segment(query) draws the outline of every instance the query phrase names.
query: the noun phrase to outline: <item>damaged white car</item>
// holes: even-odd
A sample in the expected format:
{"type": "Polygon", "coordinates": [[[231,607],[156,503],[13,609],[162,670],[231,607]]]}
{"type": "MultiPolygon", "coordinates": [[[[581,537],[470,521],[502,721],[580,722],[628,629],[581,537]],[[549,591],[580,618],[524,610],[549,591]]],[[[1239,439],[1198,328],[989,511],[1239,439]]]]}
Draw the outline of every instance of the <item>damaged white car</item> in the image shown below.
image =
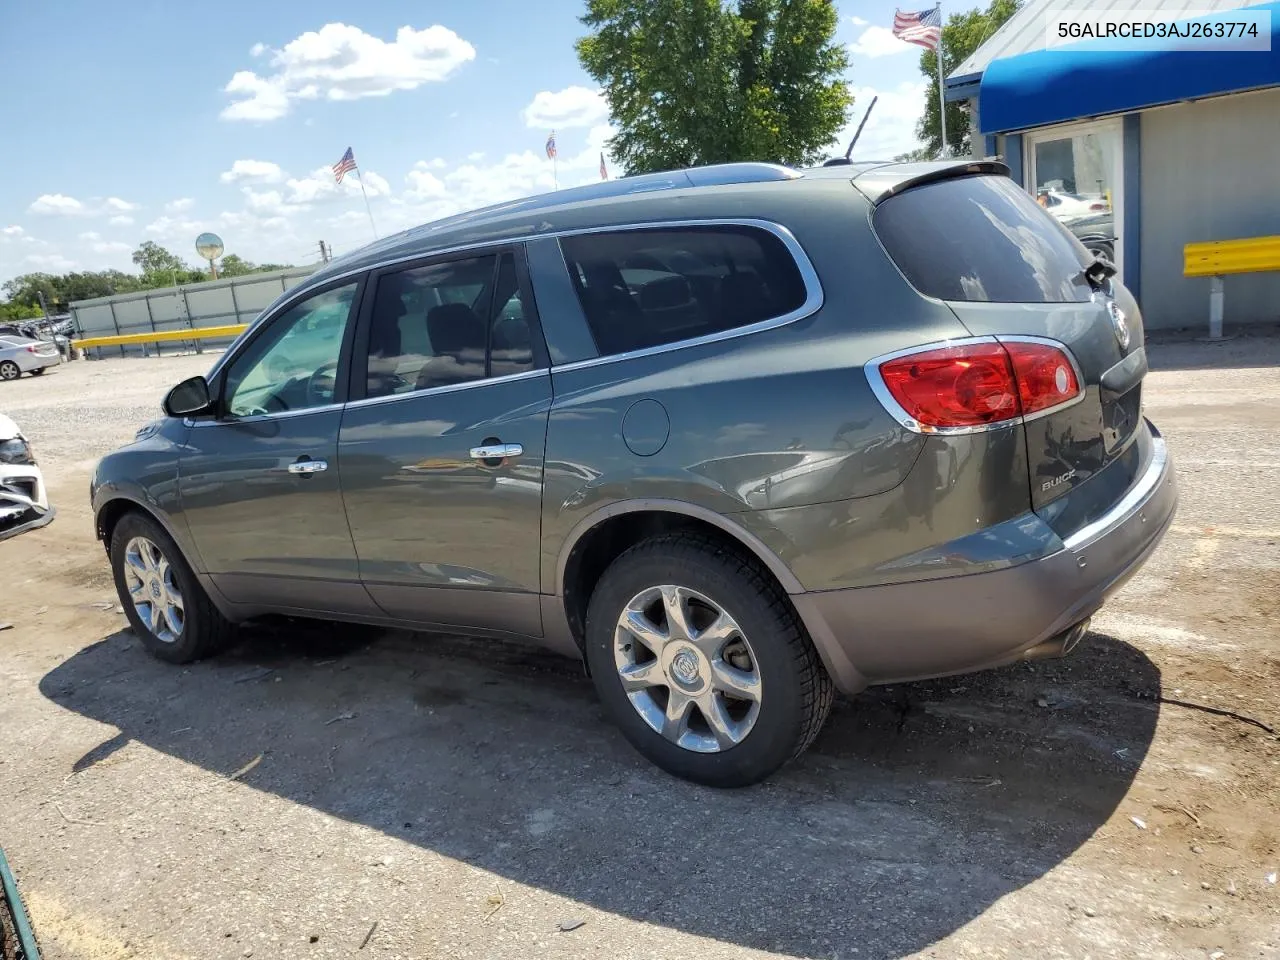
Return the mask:
{"type": "Polygon", "coordinates": [[[55,511],[49,504],[45,482],[29,443],[12,419],[0,413],[0,541],[48,524],[54,519],[55,511]]]}

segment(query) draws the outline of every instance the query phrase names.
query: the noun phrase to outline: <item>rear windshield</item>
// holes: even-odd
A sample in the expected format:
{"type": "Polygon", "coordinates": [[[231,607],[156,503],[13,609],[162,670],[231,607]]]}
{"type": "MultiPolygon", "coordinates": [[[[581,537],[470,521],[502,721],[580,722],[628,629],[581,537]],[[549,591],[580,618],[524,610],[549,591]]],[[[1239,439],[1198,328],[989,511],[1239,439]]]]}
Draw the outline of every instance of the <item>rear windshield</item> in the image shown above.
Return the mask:
{"type": "Polygon", "coordinates": [[[1091,290],[1081,270],[1092,261],[1084,247],[1064,227],[1007,177],[982,176],[951,179],[912,188],[879,204],[873,216],[874,228],[889,254],[910,281],[922,293],[945,300],[991,302],[1046,303],[1089,301],[1091,290]]]}

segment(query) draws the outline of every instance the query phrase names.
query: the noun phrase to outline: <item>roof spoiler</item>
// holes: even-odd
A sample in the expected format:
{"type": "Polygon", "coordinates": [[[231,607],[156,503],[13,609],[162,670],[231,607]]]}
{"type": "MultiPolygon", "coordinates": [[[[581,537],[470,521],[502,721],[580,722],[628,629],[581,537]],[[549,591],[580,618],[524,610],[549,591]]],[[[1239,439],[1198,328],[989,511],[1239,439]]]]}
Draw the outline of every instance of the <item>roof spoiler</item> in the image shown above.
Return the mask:
{"type": "Polygon", "coordinates": [[[948,179],[979,175],[1011,177],[1010,167],[1002,161],[988,158],[980,160],[890,164],[875,167],[860,173],[853,178],[852,184],[874,204],[878,204],[911,188],[948,179]]]}

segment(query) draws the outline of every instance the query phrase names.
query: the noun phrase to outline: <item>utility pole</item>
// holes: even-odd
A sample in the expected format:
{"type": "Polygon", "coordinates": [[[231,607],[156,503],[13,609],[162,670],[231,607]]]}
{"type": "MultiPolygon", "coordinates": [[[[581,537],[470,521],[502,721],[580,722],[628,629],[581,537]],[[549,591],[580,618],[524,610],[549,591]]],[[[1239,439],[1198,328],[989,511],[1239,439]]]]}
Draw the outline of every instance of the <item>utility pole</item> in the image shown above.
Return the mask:
{"type": "Polygon", "coordinates": [[[324,240],[319,240],[319,246],[322,262],[326,264],[331,260],[331,252],[324,240]]]}

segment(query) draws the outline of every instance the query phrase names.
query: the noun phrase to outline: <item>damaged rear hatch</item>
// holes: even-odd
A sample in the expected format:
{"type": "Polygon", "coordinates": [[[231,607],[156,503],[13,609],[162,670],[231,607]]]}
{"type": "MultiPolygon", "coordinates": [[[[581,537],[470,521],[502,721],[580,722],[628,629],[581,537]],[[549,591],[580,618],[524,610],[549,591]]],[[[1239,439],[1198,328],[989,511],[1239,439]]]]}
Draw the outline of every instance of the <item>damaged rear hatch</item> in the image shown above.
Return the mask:
{"type": "Polygon", "coordinates": [[[1115,266],[1091,255],[1075,237],[994,165],[977,164],[898,183],[877,193],[873,222],[876,234],[907,280],[920,292],[945,303],[974,337],[999,342],[1010,352],[1036,344],[1062,348],[1071,365],[1055,372],[1069,401],[1025,418],[1031,507],[1064,538],[1095,520],[1117,502],[1154,455],[1151,431],[1142,428],[1142,382],[1147,371],[1142,322],[1136,302],[1115,276],[1115,266]]]}

